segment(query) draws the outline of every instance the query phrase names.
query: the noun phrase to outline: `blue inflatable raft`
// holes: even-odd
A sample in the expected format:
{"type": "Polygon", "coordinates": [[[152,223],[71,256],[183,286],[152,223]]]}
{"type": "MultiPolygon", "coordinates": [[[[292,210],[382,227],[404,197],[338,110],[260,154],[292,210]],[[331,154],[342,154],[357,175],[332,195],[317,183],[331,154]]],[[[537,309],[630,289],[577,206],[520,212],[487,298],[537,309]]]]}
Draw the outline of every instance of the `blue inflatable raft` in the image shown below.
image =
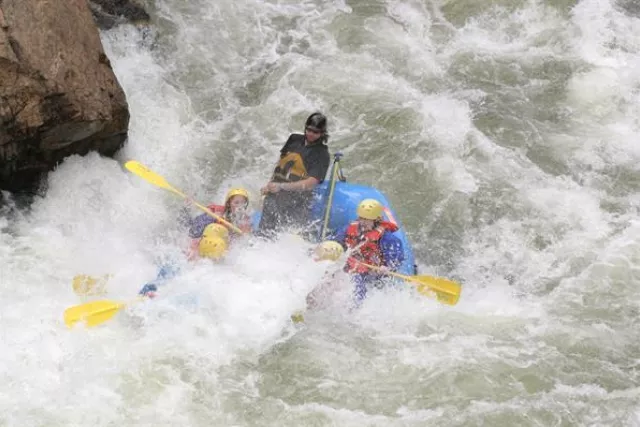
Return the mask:
{"type": "MultiPolygon", "coordinates": [[[[341,154],[337,153],[334,157],[334,161],[330,173],[330,178],[314,188],[314,197],[310,212],[311,221],[320,224],[317,240],[321,240],[322,235],[329,237],[335,234],[357,218],[356,210],[360,202],[365,199],[377,199],[384,207],[384,219],[398,224],[399,230],[394,233],[402,242],[404,250],[404,262],[397,272],[408,275],[418,274],[412,248],[402,224],[385,195],[377,189],[373,187],[346,182],[339,165],[341,154]],[[331,198],[329,216],[325,229],[324,225],[328,203],[331,198]],[[330,193],[333,183],[333,194],[330,193]]],[[[259,222],[259,212],[254,218],[254,226],[256,229],[259,222]]]]}

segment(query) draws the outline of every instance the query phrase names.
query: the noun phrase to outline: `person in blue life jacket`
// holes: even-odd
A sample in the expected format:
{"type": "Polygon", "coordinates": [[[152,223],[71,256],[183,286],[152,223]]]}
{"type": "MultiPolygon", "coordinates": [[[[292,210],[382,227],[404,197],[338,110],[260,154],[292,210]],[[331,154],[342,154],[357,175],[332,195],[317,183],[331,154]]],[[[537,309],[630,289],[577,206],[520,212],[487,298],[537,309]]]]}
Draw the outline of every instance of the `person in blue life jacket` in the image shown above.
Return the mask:
{"type": "MultiPolygon", "coordinates": [[[[227,250],[227,243],[224,238],[217,235],[206,235],[199,240],[198,247],[198,256],[218,262],[222,260],[226,254],[227,250]]],[[[152,281],[144,285],[139,292],[139,295],[154,298],[158,290],[158,286],[164,285],[169,280],[178,274],[181,270],[170,264],[162,266],[159,270],[156,278],[152,281]]]]}
{"type": "Polygon", "coordinates": [[[310,232],[309,210],[312,201],[313,189],[324,180],[330,163],[330,157],[327,145],[329,136],[327,132],[327,119],[322,113],[316,112],[308,117],[305,123],[304,134],[291,134],[280,152],[280,157],[270,180],[261,190],[261,194],[265,195],[262,212],[257,234],[264,237],[271,238],[285,229],[296,229],[305,234],[310,232]]]}
{"type": "MultiPolygon", "coordinates": [[[[358,204],[357,212],[358,218],[342,229],[332,240],[340,244],[343,249],[347,251],[348,255],[343,271],[351,275],[351,280],[355,285],[353,295],[357,306],[366,298],[368,290],[373,286],[379,286],[380,280],[384,277],[386,272],[395,271],[401,266],[404,260],[404,252],[401,240],[393,234],[398,228],[396,224],[383,220],[383,205],[375,199],[365,199],[358,204]],[[378,267],[374,270],[365,264],[378,267]]],[[[318,292],[314,291],[310,294],[312,305],[315,296],[318,292]]],[[[334,257],[337,252],[334,246],[332,252],[334,257]]],[[[328,241],[321,244],[326,246],[328,241]]]]}

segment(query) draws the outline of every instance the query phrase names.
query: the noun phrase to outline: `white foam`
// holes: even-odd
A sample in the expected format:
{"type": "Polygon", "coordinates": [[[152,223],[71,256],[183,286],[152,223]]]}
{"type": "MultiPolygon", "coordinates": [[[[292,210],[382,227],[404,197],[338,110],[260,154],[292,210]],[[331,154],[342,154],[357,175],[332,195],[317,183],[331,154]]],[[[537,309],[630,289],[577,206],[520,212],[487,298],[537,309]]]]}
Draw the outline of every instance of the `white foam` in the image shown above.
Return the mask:
{"type": "Polygon", "coordinates": [[[186,239],[176,220],[183,201],[124,171],[116,161],[94,155],[67,158],[49,177],[48,193],[14,218],[0,217],[0,294],[6,306],[0,311],[0,417],[7,425],[145,425],[301,425],[308,423],[410,425],[515,422],[610,424],[618,418],[638,425],[637,388],[633,385],[638,333],[631,315],[638,309],[638,197],[633,179],[640,163],[638,105],[640,24],[606,0],[581,0],[569,11],[533,0],[504,8],[483,4],[479,14],[445,5],[390,1],[382,4],[290,2],[156,2],[153,9],[156,28],[146,35],[127,25],[102,34],[112,65],[125,90],[132,115],[128,142],[116,160],[138,159],[204,204],[220,200],[231,186],[242,185],[251,190],[253,208],[260,208],[259,188],[266,181],[288,132],[299,131],[308,112],[319,109],[330,115],[331,149],[346,151],[345,169],[351,181],[374,185],[389,194],[417,248],[443,264],[432,267],[419,257],[421,273],[450,276],[464,284],[460,302],[454,307],[441,305],[402,286],[396,291],[373,292],[358,311],[348,309],[351,290],[347,281],[329,309],[305,313],[307,323],[293,327],[288,317],[305,306],[305,298],[328,267],[307,258],[309,245],[287,235],[280,244],[252,241],[236,245],[222,264],[188,263],[182,253],[186,239]],[[183,270],[150,301],[132,304],[101,328],[66,330],[61,311],[80,302],[70,287],[74,274],[111,274],[108,298],[132,302],[140,287],[170,258],[183,270]],[[520,92],[532,98],[512,97],[533,104],[521,133],[525,141],[497,141],[480,129],[476,115],[486,101],[520,92]],[[535,114],[555,107],[566,117],[561,124],[535,114]],[[531,67],[550,73],[522,83],[520,72],[531,67]],[[553,83],[557,101],[540,95],[553,83]],[[482,82],[482,89],[467,83],[465,72],[482,82]],[[516,77],[507,84],[500,80],[500,69],[516,77]]]}

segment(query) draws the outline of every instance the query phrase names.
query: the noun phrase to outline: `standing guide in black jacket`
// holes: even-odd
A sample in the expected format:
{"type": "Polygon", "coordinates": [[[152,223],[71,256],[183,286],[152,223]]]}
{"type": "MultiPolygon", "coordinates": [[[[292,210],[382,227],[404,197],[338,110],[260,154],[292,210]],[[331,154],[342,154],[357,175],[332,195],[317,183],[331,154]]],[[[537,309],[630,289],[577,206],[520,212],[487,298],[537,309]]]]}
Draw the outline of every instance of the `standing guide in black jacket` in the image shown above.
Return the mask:
{"type": "Polygon", "coordinates": [[[313,188],[324,180],[330,163],[330,157],[327,146],[328,136],[326,131],[327,125],[327,118],[322,114],[317,112],[310,115],[305,122],[305,134],[292,134],[280,151],[280,157],[270,181],[261,189],[261,193],[266,196],[264,200],[261,220],[259,226],[259,234],[264,236],[271,237],[285,228],[291,228],[309,232],[309,222],[308,217],[313,188]]]}

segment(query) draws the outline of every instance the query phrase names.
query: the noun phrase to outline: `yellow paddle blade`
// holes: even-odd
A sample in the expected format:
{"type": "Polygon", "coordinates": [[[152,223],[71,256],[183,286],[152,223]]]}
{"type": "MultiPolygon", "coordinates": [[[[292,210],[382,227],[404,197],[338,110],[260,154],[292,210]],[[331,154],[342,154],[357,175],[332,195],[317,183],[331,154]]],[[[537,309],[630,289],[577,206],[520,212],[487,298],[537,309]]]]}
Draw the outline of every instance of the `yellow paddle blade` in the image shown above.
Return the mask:
{"type": "Polygon", "coordinates": [[[101,277],[95,277],[83,274],[74,276],[72,283],[72,287],[75,293],[80,296],[94,296],[103,295],[106,293],[105,289],[106,283],[112,275],[107,274],[101,277]]]}
{"type": "Polygon", "coordinates": [[[438,301],[450,305],[454,305],[458,302],[461,292],[461,288],[460,284],[450,280],[442,278],[424,275],[412,276],[407,276],[401,275],[408,281],[417,284],[417,290],[422,294],[428,296],[435,296],[438,301]]]}
{"type": "MultiPolygon", "coordinates": [[[[444,278],[422,275],[410,276],[394,272],[386,272],[385,274],[403,279],[410,282],[417,284],[417,291],[425,296],[434,297],[440,302],[450,305],[455,305],[459,299],[461,291],[461,286],[456,282],[444,278]]],[[[374,270],[380,270],[380,267],[361,262],[359,263],[374,270]]]]}
{"type": "Polygon", "coordinates": [[[112,318],[116,313],[126,306],[126,304],[119,302],[107,300],[102,300],[100,301],[94,301],[67,308],[64,312],[63,316],[65,324],[69,327],[71,327],[78,322],[85,321],[87,327],[93,327],[105,322],[112,318]]]}
{"type": "Polygon", "coordinates": [[[165,179],[165,178],[138,162],[134,160],[130,160],[125,163],[125,168],[152,184],[170,191],[182,197],[187,198],[187,196],[169,184],[165,179]]]}
{"type": "Polygon", "coordinates": [[[304,321],[304,317],[302,312],[297,312],[291,315],[291,319],[293,322],[294,323],[303,323],[304,321]]]}

